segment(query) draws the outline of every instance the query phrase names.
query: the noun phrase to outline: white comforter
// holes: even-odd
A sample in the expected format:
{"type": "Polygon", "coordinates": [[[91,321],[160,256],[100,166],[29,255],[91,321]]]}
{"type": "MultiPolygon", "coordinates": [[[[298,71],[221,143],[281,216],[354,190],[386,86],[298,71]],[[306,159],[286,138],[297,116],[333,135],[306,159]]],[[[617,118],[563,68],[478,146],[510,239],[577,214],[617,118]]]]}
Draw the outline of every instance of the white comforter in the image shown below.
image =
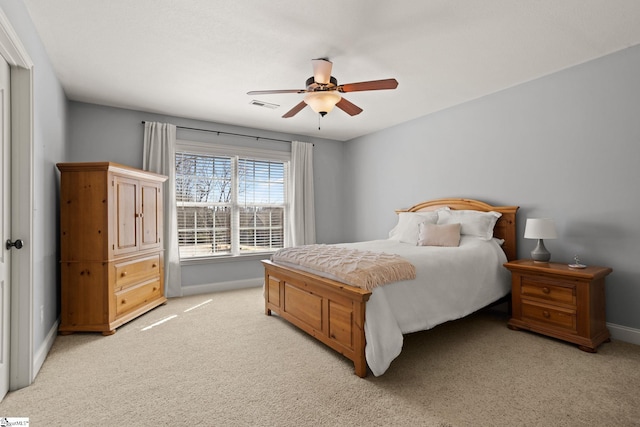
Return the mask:
{"type": "Polygon", "coordinates": [[[416,279],[398,282],[375,288],[367,304],[365,327],[367,364],[375,376],[382,375],[401,351],[403,343],[403,334],[429,329],[441,323],[463,317],[497,300],[509,292],[510,280],[508,271],[501,265],[508,260],[495,239],[488,241],[469,236],[462,236],[459,247],[443,247],[417,246],[393,240],[381,240],[337,245],[356,249],[398,254],[416,266],[416,279]]]}

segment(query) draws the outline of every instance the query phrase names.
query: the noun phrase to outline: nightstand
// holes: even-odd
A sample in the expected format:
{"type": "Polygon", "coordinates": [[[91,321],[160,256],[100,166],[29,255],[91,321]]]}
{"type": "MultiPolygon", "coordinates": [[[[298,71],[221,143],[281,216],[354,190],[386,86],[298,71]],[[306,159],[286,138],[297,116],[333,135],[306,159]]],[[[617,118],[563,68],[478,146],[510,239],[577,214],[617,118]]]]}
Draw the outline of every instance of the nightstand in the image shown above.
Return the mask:
{"type": "Polygon", "coordinates": [[[606,327],[605,308],[605,277],[612,272],[612,268],[591,266],[581,269],[570,269],[567,264],[553,263],[538,263],[531,260],[514,260],[503,265],[512,272],[512,316],[508,323],[509,328],[515,330],[523,329],[539,333],[577,344],[581,350],[594,353],[602,342],[610,342],[610,334],[606,327]]]}

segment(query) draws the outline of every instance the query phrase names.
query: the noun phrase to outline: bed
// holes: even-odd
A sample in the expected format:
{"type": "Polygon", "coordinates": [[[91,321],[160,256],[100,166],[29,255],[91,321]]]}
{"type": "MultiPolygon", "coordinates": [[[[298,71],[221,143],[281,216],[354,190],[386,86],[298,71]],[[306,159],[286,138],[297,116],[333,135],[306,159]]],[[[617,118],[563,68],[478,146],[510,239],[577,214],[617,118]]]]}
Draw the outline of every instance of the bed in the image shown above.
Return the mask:
{"type": "Polygon", "coordinates": [[[459,198],[445,198],[419,203],[408,209],[396,211],[399,220],[387,239],[330,246],[394,253],[416,265],[415,279],[395,282],[368,289],[349,285],[335,276],[307,268],[273,260],[263,260],[265,277],[264,290],[266,315],[276,314],[306,332],[353,362],[356,376],[366,377],[368,365],[374,376],[382,375],[401,351],[404,334],[429,329],[441,323],[460,318],[505,298],[510,290],[509,273],[501,264],[516,257],[516,218],[517,206],[493,206],[478,200],[459,198]],[[412,241],[415,223],[424,217],[436,224],[439,217],[445,225],[461,223],[458,248],[419,246],[421,242],[412,241]],[[468,215],[486,217],[492,215],[496,218],[489,226],[493,234],[478,239],[473,221],[465,225],[468,215]],[[472,258],[479,261],[467,261],[463,253],[473,253],[472,258]],[[409,239],[401,236],[411,230],[409,239]]]}

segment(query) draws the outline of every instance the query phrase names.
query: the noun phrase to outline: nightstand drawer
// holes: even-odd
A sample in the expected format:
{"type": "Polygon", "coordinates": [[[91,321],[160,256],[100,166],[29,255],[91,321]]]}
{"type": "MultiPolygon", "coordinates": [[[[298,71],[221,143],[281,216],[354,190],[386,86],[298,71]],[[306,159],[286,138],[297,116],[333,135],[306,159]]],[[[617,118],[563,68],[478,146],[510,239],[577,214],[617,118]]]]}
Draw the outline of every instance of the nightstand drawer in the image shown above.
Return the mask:
{"type": "Polygon", "coordinates": [[[559,286],[555,283],[546,282],[543,278],[536,278],[527,276],[523,276],[521,282],[521,288],[520,292],[523,297],[527,297],[539,299],[552,302],[567,304],[572,306],[576,306],[576,286],[569,284],[566,286],[559,286]]]}
{"type": "Polygon", "coordinates": [[[576,311],[555,306],[537,303],[524,299],[522,301],[522,319],[552,326],[555,328],[562,328],[575,333],[577,332],[576,315],[576,311]]]}

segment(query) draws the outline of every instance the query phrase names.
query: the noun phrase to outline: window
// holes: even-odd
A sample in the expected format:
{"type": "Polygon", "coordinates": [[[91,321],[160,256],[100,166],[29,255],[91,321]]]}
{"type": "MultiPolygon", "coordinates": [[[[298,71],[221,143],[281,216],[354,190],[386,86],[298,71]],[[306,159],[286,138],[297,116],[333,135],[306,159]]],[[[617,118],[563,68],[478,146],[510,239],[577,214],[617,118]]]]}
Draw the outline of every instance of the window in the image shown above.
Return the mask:
{"type": "Polygon", "coordinates": [[[179,143],[176,150],[176,197],[178,220],[178,236],[181,259],[223,256],[233,256],[271,252],[284,247],[287,206],[286,187],[289,161],[281,159],[286,153],[278,154],[221,146],[179,143]],[[232,154],[240,150],[245,153],[232,154]]]}

